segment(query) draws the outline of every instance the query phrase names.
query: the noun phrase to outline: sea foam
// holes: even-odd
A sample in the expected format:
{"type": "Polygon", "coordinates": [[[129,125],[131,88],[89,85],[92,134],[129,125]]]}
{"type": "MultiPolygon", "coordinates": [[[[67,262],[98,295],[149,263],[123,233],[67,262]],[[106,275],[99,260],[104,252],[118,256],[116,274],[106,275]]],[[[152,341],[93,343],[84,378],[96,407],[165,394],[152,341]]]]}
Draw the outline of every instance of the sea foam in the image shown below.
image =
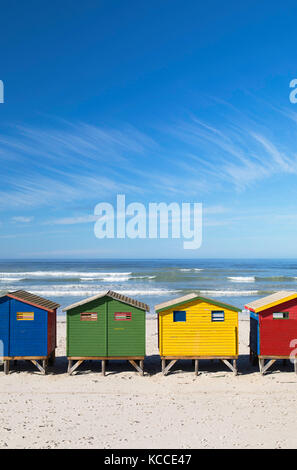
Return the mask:
{"type": "Polygon", "coordinates": [[[235,276],[233,277],[231,276],[227,278],[232,282],[237,282],[246,283],[255,282],[255,277],[253,276],[246,276],[248,277],[240,276],[235,276]]]}

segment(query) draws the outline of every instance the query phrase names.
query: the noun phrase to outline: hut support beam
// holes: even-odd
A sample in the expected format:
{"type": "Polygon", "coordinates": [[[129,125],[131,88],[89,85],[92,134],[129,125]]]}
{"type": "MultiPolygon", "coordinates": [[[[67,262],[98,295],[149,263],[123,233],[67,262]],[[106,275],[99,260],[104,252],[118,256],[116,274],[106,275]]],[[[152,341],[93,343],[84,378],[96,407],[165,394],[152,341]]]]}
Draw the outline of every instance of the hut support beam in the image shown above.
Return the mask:
{"type": "Polygon", "coordinates": [[[46,374],[45,361],[43,361],[43,366],[41,366],[37,360],[32,359],[31,362],[37,367],[40,372],[44,375],[46,374]]]}
{"type": "Polygon", "coordinates": [[[236,376],[238,374],[237,365],[237,356],[225,357],[216,357],[211,356],[211,357],[202,356],[190,357],[184,356],[175,358],[171,356],[161,358],[162,366],[162,371],[163,375],[167,375],[169,371],[177,361],[179,359],[191,359],[195,367],[195,375],[198,376],[199,374],[199,363],[200,359],[208,359],[213,361],[217,359],[222,361],[236,376]],[[166,367],[166,361],[170,361],[168,365],[166,367]]]}
{"type": "Polygon", "coordinates": [[[236,360],[233,360],[233,365],[227,360],[226,359],[222,359],[222,362],[235,374],[233,375],[237,375],[237,364],[236,360]]]}
{"type": "MultiPolygon", "coordinates": [[[[69,360],[68,373],[69,375],[73,375],[71,374],[82,364],[83,360],[78,360],[73,366],[69,367],[70,366],[70,362],[69,360]]],[[[72,364],[72,361],[71,362],[72,364]]]]}
{"type": "Polygon", "coordinates": [[[264,374],[271,366],[276,360],[277,359],[272,359],[265,364],[265,360],[263,359],[259,359],[259,363],[261,375],[265,375],[264,374]]]}
{"type": "Polygon", "coordinates": [[[137,365],[137,363],[133,360],[129,360],[130,364],[134,367],[141,376],[143,376],[143,361],[139,361],[142,362],[142,366],[141,368],[141,364],[137,365]]]}
{"type": "Polygon", "coordinates": [[[49,360],[45,359],[42,361],[42,366],[44,370],[44,374],[46,375],[47,371],[48,361],[49,360]]]}
{"type": "Polygon", "coordinates": [[[178,360],[171,360],[169,364],[168,363],[167,367],[165,367],[163,371],[163,375],[167,375],[169,371],[177,361],[178,360]]]}
{"type": "Polygon", "coordinates": [[[238,361],[234,359],[233,361],[234,375],[238,375],[237,362],[238,361]]]}
{"type": "Polygon", "coordinates": [[[4,363],[4,372],[6,375],[9,374],[9,360],[5,360],[4,363]]]}
{"type": "Polygon", "coordinates": [[[199,364],[199,362],[196,358],[195,363],[195,376],[198,376],[199,364]]]}
{"type": "Polygon", "coordinates": [[[102,360],[101,363],[101,367],[102,375],[105,376],[106,374],[106,362],[107,362],[106,360],[102,360]]]}

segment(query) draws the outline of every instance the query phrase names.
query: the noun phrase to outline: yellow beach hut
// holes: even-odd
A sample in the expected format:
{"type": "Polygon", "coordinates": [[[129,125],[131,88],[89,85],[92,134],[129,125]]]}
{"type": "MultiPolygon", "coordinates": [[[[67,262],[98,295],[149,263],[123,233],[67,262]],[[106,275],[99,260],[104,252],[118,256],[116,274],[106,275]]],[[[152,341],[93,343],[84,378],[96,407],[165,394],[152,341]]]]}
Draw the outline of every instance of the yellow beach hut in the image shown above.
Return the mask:
{"type": "Polygon", "coordinates": [[[158,332],[159,350],[162,361],[162,371],[165,376],[178,359],[192,359],[195,363],[195,374],[198,375],[198,364],[199,359],[221,359],[237,376],[238,342],[238,311],[242,310],[230,305],[192,293],[157,305],[154,308],[158,315],[158,332]],[[168,359],[170,361],[168,365],[165,364],[168,359]]]}

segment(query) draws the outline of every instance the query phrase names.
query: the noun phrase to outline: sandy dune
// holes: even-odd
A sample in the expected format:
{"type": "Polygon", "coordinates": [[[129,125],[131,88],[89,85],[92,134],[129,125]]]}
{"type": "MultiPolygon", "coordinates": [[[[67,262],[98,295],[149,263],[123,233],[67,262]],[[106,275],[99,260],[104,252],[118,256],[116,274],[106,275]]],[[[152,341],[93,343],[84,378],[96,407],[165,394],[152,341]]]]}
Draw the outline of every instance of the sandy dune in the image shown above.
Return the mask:
{"type": "Polygon", "coordinates": [[[147,319],[147,354],[153,356],[146,360],[146,376],[141,378],[127,362],[113,362],[107,367],[107,377],[100,376],[100,362],[85,363],[71,378],[66,374],[65,341],[65,323],[60,322],[58,326],[58,356],[54,369],[49,369],[48,376],[41,376],[33,366],[20,362],[7,377],[1,371],[0,408],[1,431],[0,448],[203,448],[292,448],[297,446],[295,417],[297,412],[297,378],[290,363],[284,367],[280,361],[263,378],[256,368],[249,365],[248,348],[249,322],[240,320],[240,345],[239,376],[235,376],[221,362],[200,361],[200,375],[195,378],[191,361],[179,362],[168,377],[161,376],[157,346],[156,319],[147,319]]]}

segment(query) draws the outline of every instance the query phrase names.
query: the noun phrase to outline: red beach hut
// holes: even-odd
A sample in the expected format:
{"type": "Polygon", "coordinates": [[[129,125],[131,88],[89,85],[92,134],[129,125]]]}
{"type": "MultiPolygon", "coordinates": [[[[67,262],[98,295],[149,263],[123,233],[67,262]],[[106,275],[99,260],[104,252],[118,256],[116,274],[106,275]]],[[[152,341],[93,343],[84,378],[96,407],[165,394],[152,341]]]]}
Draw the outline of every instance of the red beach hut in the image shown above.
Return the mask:
{"type": "Polygon", "coordinates": [[[263,375],[276,360],[281,359],[285,360],[288,359],[294,360],[294,366],[296,374],[297,372],[297,292],[281,291],[257,300],[246,305],[245,308],[249,310],[250,316],[250,356],[252,360],[259,359],[259,365],[260,371],[263,375]],[[266,359],[270,360],[265,364],[266,359]]]}

